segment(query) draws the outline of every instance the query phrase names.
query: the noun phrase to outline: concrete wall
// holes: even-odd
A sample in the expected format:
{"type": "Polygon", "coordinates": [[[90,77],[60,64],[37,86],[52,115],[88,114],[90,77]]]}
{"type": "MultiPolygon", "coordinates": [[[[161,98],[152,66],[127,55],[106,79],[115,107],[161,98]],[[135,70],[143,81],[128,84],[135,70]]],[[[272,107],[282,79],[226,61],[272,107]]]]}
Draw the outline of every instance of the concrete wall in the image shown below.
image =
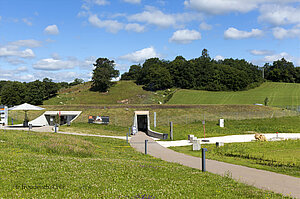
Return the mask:
{"type": "Polygon", "coordinates": [[[148,129],[147,131],[147,135],[149,135],[149,136],[161,139],[168,139],[168,134],[164,134],[162,133],[156,132],[150,129],[150,120],[149,111],[135,111],[134,118],[133,126],[137,127],[138,123],[137,125],[137,115],[147,115],[147,122],[148,120],[147,125],[148,129]]]}
{"type": "Polygon", "coordinates": [[[147,134],[148,135],[152,137],[153,137],[165,140],[166,139],[168,139],[168,134],[156,132],[152,130],[149,128],[147,134]]]}

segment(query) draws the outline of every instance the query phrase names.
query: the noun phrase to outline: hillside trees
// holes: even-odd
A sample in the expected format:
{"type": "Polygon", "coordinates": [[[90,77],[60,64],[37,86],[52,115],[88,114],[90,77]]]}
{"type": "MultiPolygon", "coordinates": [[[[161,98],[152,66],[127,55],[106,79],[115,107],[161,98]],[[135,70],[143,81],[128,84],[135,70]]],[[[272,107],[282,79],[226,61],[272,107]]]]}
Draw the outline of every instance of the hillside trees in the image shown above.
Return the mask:
{"type": "MultiPolygon", "coordinates": [[[[43,93],[44,91],[44,98],[47,99],[51,98],[51,97],[55,96],[60,87],[60,85],[59,84],[52,81],[52,79],[46,78],[44,78],[42,82],[43,82],[44,86],[43,93]]],[[[41,87],[43,87],[42,85],[41,87]]]]}
{"type": "Polygon", "coordinates": [[[48,97],[49,93],[50,92],[46,92],[46,87],[44,83],[38,80],[37,80],[33,82],[26,83],[25,93],[26,93],[24,101],[36,105],[43,104],[43,100],[48,97]]]}
{"type": "Polygon", "coordinates": [[[92,64],[96,67],[95,68],[93,71],[92,81],[92,85],[91,90],[94,91],[106,92],[110,88],[112,84],[111,79],[119,76],[119,71],[114,69],[115,64],[114,61],[115,60],[110,60],[106,58],[98,58],[95,64],[92,64]]]}
{"type": "Polygon", "coordinates": [[[25,84],[15,81],[13,82],[8,82],[2,87],[1,96],[1,103],[7,105],[15,105],[20,104],[25,102],[26,90],[25,84]]]}
{"type": "MultiPolygon", "coordinates": [[[[187,60],[183,56],[178,56],[172,61],[161,60],[158,58],[151,58],[145,61],[140,70],[137,76],[132,76],[138,85],[144,85],[144,88],[148,90],[159,90],[174,87],[186,89],[200,89],[214,91],[234,91],[245,90],[260,85],[263,81],[262,74],[258,67],[244,60],[234,59],[228,59],[217,61],[211,59],[206,49],[203,49],[201,56],[198,58],[187,60]]],[[[125,75],[126,77],[129,72],[125,75]]]]}
{"type": "Polygon", "coordinates": [[[73,82],[69,83],[69,86],[73,86],[78,85],[84,83],[84,80],[79,78],[75,78],[73,82]]]}
{"type": "Polygon", "coordinates": [[[276,82],[283,82],[292,83],[299,82],[299,69],[295,68],[292,62],[289,62],[283,58],[280,60],[274,61],[272,65],[268,64],[265,64],[264,69],[265,67],[265,75],[266,79],[276,82]]]}
{"type": "Polygon", "coordinates": [[[60,83],[56,83],[51,80],[53,79],[45,78],[41,81],[37,80],[32,82],[27,83],[23,83],[15,81],[1,81],[1,103],[7,105],[16,105],[24,103],[28,103],[36,105],[40,105],[43,104],[43,100],[49,99],[51,97],[55,96],[57,92],[60,87],[60,83]]]}
{"type": "Polygon", "coordinates": [[[141,65],[132,65],[129,70],[129,71],[122,74],[121,76],[121,80],[136,80],[142,68],[141,65]]]}

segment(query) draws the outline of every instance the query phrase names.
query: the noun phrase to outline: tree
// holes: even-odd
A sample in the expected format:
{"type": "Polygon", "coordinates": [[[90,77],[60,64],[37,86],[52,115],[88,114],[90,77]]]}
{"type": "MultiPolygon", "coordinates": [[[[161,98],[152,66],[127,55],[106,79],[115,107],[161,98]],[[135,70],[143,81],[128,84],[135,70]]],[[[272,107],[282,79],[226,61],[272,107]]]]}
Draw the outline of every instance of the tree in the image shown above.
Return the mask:
{"type": "Polygon", "coordinates": [[[149,69],[149,71],[146,77],[145,78],[147,83],[145,84],[144,89],[153,91],[167,89],[167,88],[171,88],[173,84],[172,83],[172,79],[170,74],[167,68],[164,67],[156,64],[153,64],[149,69]]]}
{"type": "Polygon", "coordinates": [[[280,60],[275,61],[274,60],[273,65],[267,64],[264,66],[266,74],[266,79],[276,82],[280,82],[295,83],[297,80],[297,71],[294,66],[292,62],[288,62],[283,58],[280,60]]]}
{"type": "Polygon", "coordinates": [[[25,102],[36,105],[40,105],[43,104],[43,101],[46,97],[46,93],[45,84],[42,82],[38,80],[35,80],[37,81],[27,83],[26,86],[26,91],[25,102]]]}
{"type": "Polygon", "coordinates": [[[129,72],[125,72],[125,73],[121,75],[121,80],[137,80],[139,74],[142,68],[141,65],[133,65],[131,66],[130,67],[129,72]]]}
{"type": "Polygon", "coordinates": [[[55,96],[59,89],[59,84],[52,81],[52,79],[46,78],[44,78],[43,81],[45,89],[44,98],[47,99],[51,98],[51,97],[55,96]]]}
{"type": "Polygon", "coordinates": [[[269,100],[267,96],[264,101],[264,105],[267,106],[268,106],[268,105],[269,100]]]}
{"type": "Polygon", "coordinates": [[[74,81],[69,84],[69,86],[73,86],[78,85],[84,83],[84,80],[79,78],[75,78],[74,81]]]}
{"type": "Polygon", "coordinates": [[[93,71],[92,81],[92,85],[91,90],[94,91],[106,92],[110,88],[112,84],[111,79],[119,76],[119,71],[114,69],[115,64],[114,61],[115,60],[110,60],[106,58],[98,58],[95,64],[92,64],[96,67],[95,68],[93,71]]]}
{"type": "Polygon", "coordinates": [[[24,103],[25,101],[26,92],[26,88],[24,84],[20,82],[15,81],[13,82],[9,82],[2,87],[1,94],[1,103],[7,105],[18,105],[24,103]]]}
{"type": "Polygon", "coordinates": [[[172,77],[173,81],[175,87],[187,89],[192,88],[195,86],[195,74],[194,70],[186,59],[181,56],[177,56],[169,65],[169,71],[172,77]]]}

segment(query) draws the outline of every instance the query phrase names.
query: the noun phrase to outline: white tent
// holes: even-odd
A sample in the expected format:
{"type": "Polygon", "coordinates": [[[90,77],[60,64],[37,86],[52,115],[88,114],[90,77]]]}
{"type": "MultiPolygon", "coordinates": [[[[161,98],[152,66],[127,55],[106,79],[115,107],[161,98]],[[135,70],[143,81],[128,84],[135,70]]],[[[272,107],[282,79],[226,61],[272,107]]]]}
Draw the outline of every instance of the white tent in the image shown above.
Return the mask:
{"type": "Polygon", "coordinates": [[[43,110],[45,109],[37,106],[36,106],[26,103],[22,104],[8,109],[10,110],[20,110],[25,111],[25,121],[24,125],[27,126],[28,126],[27,113],[27,111],[34,110],[43,110]]]}

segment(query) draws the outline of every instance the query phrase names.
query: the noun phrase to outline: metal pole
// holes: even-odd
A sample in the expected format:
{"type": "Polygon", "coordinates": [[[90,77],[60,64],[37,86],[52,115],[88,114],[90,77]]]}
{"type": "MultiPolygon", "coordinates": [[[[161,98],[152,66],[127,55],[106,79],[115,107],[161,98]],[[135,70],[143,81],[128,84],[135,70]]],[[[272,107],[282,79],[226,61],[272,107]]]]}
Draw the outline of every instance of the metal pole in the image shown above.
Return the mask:
{"type": "Polygon", "coordinates": [[[56,122],[54,127],[55,133],[57,133],[57,126],[56,122]]]}
{"type": "Polygon", "coordinates": [[[205,151],[207,151],[207,149],[206,148],[202,148],[202,171],[205,172],[206,172],[205,158],[205,151]]]}
{"type": "Polygon", "coordinates": [[[156,128],[156,112],[154,112],[154,128],[156,128]]]}
{"type": "Polygon", "coordinates": [[[128,145],[128,133],[126,133],[126,141],[128,145]]]}
{"type": "Polygon", "coordinates": [[[202,122],[204,130],[204,140],[205,138],[205,120],[202,121],[202,122]]]}
{"type": "Polygon", "coordinates": [[[148,140],[145,140],[145,153],[147,156],[147,146],[148,140]]]}
{"type": "Polygon", "coordinates": [[[173,140],[173,122],[170,122],[170,139],[173,140]]]}

